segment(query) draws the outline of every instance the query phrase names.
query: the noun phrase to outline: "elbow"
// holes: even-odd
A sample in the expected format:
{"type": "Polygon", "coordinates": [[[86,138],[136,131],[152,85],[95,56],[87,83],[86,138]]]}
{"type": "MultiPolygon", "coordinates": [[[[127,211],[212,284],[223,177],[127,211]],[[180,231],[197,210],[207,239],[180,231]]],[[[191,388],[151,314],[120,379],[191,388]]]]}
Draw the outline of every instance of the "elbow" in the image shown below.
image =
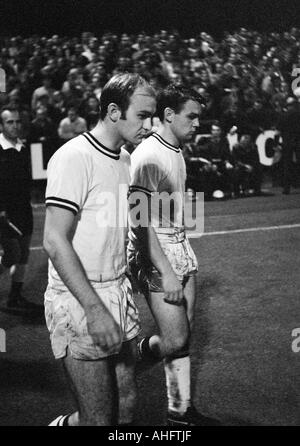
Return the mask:
{"type": "Polygon", "coordinates": [[[46,231],[45,230],[43,241],[43,248],[50,258],[53,258],[55,255],[57,244],[55,237],[50,233],[46,231]]]}
{"type": "Polygon", "coordinates": [[[46,234],[45,233],[43,240],[43,248],[46,253],[50,256],[50,253],[52,249],[51,248],[52,246],[50,241],[46,234]]]}

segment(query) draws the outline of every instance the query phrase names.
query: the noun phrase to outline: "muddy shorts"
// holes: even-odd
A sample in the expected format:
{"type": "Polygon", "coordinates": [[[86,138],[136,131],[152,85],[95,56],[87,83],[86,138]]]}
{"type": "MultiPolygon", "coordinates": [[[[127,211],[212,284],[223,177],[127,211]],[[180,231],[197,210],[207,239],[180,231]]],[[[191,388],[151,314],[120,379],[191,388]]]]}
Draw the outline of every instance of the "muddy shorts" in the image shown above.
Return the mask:
{"type": "MultiPolygon", "coordinates": [[[[56,359],[66,357],[68,348],[70,353],[75,359],[88,360],[95,360],[109,356],[112,354],[102,350],[100,346],[94,344],[92,339],[88,333],[86,317],[83,308],[75,297],[67,290],[59,290],[48,287],[45,294],[45,314],[46,322],[50,335],[52,349],[56,359]]],[[[110,312],[121,329],[123,343],[136,337],[140,330],[140,324],[138,311],[133,299],[131,284],[128,278],[125,275],[114,281],[100,283],[98,282],[90,282],[102,302],[110,312]]],[[[121,350],[122,342],[119,346],[121,350]]]]}
{"type": "MultiPolygon", "coordinates": [[[[198,270],[198,263],[194,252],[183,230],[175,228],[161,228],[156,233],[161,246],[173,269],[179,281],[184,285],[189,276],[196,274],[198,270]]],[[[149,260],[148,256],[142,248],[137,248],[130,240],[127,249],[127,254],[128,268],[129,272],[137,286],[142,292],[146,291],[157,292],[163,292],[161,274],[149,260]]]]}

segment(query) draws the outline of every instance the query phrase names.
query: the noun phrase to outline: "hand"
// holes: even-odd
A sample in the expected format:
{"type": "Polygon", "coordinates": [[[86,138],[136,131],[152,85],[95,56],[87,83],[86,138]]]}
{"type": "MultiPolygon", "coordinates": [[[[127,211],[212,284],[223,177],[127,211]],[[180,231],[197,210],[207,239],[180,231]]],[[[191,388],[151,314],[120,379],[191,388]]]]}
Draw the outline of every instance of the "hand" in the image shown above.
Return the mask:
{"type": "Polygon", "coordinates": [[[111,353],[118,352],[122,341],[121,338],[120,328],[106,308],[100,304],[95,304],[85,309],[86,313],[88,333],[92,338],[95,344],[101,347],[105,351],[111,353]]]}
{"type": "Polygon", "coordinates": [[[179,280],[177,278],[173,270],[166,274],[162,274],[162,282],[163,288],[165,295],[164,300],[169,303],[176,305],[180,305],[182,302],[184,297],[183,293],[183,289],[181,284],[179,280]]]}

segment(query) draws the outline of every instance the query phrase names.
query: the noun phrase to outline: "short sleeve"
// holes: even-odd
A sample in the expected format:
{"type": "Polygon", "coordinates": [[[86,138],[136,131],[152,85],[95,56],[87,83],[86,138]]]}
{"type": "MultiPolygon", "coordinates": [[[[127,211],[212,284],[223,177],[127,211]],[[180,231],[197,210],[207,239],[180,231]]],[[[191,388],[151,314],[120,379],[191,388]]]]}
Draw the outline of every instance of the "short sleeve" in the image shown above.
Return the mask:
{"type": "Polygon", "coordinates": [[[138,190],[150,194],[157,191],[160,183],[165,175],[162,169],[159,164],[159,162],[154,156],[134,157],[133,155],[131,162],[131,179],[130,190],[133,191],[138,190]]]}
{"type": "Polygon", "coordinates": [[[60,207],[69,210],[75,215],[81,210],[85,202],[88,193],[89,181],[87,162],[81,152],[72,148],[72,146],[60,148],[53,156],[48,165],[48,176],[46,192],[46,207],[51,206],[60,207]]]}

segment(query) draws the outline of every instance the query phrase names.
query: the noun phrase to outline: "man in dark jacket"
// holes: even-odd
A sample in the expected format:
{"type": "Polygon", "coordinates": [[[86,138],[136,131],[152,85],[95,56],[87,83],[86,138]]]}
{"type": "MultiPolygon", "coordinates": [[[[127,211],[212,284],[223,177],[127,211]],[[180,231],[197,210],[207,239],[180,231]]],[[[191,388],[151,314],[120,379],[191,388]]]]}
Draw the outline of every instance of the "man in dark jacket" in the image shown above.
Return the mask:
{"type": "Polygon", "coordinates": [[[241,136],[240,142],[233,147],[233,156],[235,173],[234,186],[234,193],[237,198],[240,194],[240,188],[244,194],[248,194],[252,188],[256,196],[261,194],[261,187],[262,175],[258,152],[256,145],[253,142],[249,134],[245,134],[241,136]]]}
{"type": "Polygon", "coordinates": [[[31,309],[37,307],[29,302],[21,295],[21,291],[24,280],[29,254],[30,241],[33,228],[33,222],[32,211],[30,201],[30,187],[31,179],[28,164],[28,156],[24,147],[19,138],[21,127],[20,115],[18,110],[6,107],[0,112],[0,124],[2,128],[2,133],[0,133],[0,242],[4,253],[0,259],[0,274],[6,269],[10,269],[12,281],[11,288],[8,298],[7,306],[14,308],[26,308],[31,309]]]}
{"type": "Polygon", "coordinates": [[[218,123],[216,123],[211,126],[211,136],[206,143],[198,147],[198,153],[202,162],[201,172],[203,177],[204,189],[205,195],[208,199],[215,196],[222,199],[226,194],[230,196],[233,191],[233,162],[227,138],[222,134],[222,130],[218,123]]]}
{"type": "Polygon", "coordinates": [[[291,97],[287,99],[287,110],[282,115],[279,121],[278,128],[280,130],[283,142],[283,149],[282,153],[283,157],[283,194],[289,194],[293,177],[293,158],[295,153],[298,165],[300,161],[300,103],[294,98],[291,97]]]}

